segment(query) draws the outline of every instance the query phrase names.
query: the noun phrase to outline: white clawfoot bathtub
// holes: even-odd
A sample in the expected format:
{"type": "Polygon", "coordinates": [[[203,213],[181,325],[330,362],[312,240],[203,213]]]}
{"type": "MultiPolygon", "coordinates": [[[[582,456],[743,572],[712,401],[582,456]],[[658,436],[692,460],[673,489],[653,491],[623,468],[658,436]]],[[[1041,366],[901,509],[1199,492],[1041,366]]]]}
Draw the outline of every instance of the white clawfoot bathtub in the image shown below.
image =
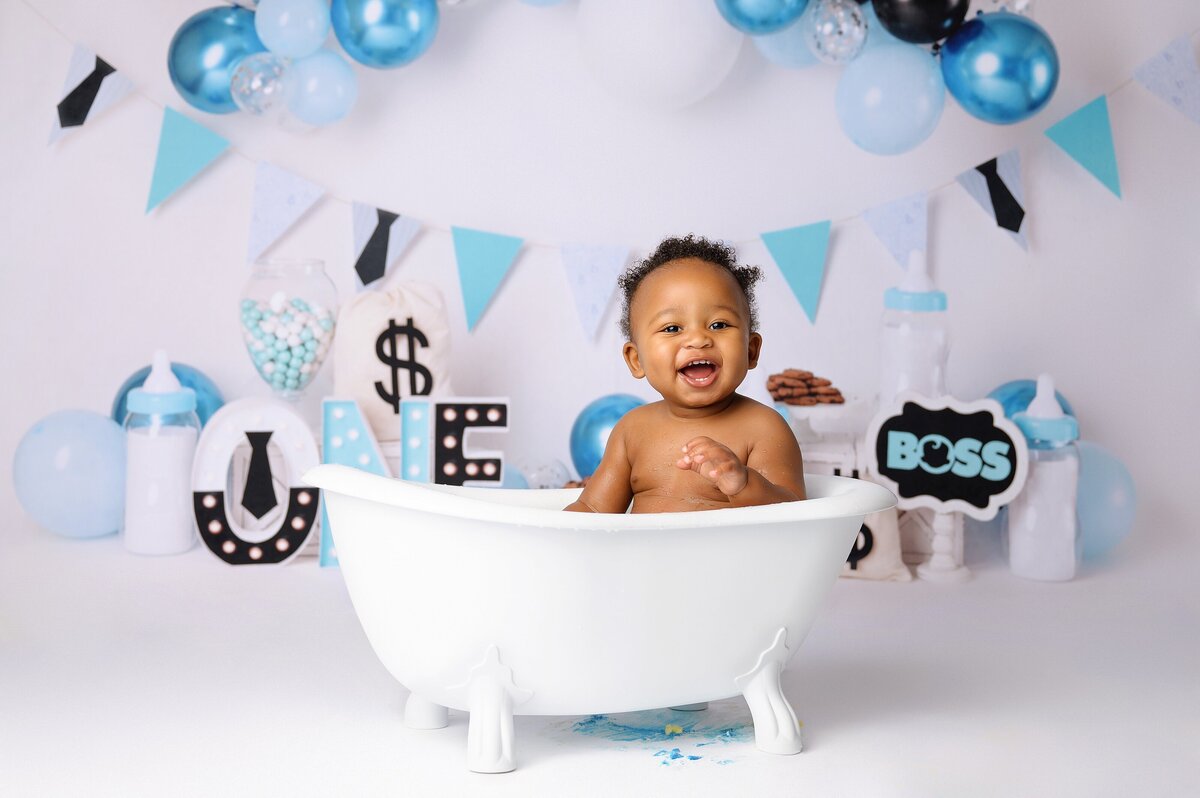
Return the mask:
{"type": "Polygon", "coordinates": [[[446,726],[446,707],[469,711],[468,767],[481,773],[513,770],[513,714],[575,715],[623,712],[697,703],[743,694],[750,707],[759,749],[788,755],[801,751],[798,723],[780,688],[780,673],[807,633],[855,541],[864,516],[894,505],[892,493],[876,484],[847,478],[807,475],[808,501],[691,513],[601,514],[563,512],[581,490],[515,490],[427,485],[386,478],[342,466],[322,465],[306,473],[305,481],[322,489],[341,567],[353,605],[375,651],[391,674],[411,691],[405,722],[418,729],[446,726]]]}

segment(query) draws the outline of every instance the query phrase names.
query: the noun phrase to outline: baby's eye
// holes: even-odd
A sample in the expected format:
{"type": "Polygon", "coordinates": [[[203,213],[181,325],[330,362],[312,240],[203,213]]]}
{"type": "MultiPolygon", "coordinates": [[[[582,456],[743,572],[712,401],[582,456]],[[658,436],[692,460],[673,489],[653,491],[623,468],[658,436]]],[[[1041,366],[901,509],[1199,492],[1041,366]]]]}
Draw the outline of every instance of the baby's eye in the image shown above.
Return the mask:
{"type": "Polygon", "coordinates": [[[665,326],[662,331],[668,333],[676,333],[680,332],[682,328],[678,325],[673,324],[665,326]]]}
{"type": "Polygon", "coordinates": [[[726,322],[721,321],[717,321],[710,324],[710,329],[715,330],[720,330],[728,328],[729,324],[726,322]]]}

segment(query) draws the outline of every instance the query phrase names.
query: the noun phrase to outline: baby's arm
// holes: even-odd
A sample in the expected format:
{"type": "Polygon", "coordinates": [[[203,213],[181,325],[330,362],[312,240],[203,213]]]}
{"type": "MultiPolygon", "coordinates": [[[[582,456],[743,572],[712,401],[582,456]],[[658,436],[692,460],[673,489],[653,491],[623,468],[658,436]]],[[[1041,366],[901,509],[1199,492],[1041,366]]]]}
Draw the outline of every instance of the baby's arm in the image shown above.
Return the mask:
{"type": "Polygon", "coordinates": [[[753,443],[744,465],[727,446],[704,436],[689,441],[683,448],[683,456],[677,463],[678,467],[693,470],[711,480],[729,499],[731,506],[750,506],[806,499],[801,452],[787,423],[775,411],[769,410],[748,422],[753,443]]]}
{"type": "Polygon", "coordinates": [[[631,470],[625,439],[627,425],[623,419],[617,423],[609,437],[601,463],[589,480],[578,500],[566,507],[565,511],[608,513],[625,513],[632,499],[631,470]]]}

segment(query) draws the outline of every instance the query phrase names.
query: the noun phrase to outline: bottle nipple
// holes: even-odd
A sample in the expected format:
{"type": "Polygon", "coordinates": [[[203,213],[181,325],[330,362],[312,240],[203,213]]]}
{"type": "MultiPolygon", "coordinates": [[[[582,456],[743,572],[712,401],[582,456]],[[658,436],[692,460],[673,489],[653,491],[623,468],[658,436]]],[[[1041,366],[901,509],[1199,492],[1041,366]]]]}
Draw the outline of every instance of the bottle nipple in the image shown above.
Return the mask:
{"type": "Polygon", "coordinates": [[[178,392],[183,388],[171,369],[167,353],[163,348],[154,351],[151,370],[142,387],[143,392],[158,394],[178,392]]]}
{"type": "Polygon", "coordinates": [[[1028,417],[1043,419],[1053,419],[1062,418],[1064,414],[1055,395],[1055,387],[1052,377],[1048,374],[1040,374],[1037,379],[1036,394],[1025,412],[1028,417]]]}
{"type": "Polygon", "coordinates": [[[904,276],[899,286],[900,290],[913,293],[925,293],[935,291],[936,289],[928,272],[927,260],[924,252],[914,250],[910,252],[904,276]]]}

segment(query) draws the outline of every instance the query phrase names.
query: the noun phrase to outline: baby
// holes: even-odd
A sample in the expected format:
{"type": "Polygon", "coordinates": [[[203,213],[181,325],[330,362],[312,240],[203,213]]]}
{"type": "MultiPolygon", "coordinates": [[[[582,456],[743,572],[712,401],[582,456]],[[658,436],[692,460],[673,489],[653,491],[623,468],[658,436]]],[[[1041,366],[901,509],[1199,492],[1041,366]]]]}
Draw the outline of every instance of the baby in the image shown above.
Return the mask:
{"type": "Polygon", "coordinates": [[[757,329],[752,286],[763,276],[757,267],[737,266],[732,247],[691,236],[665,239],[648,258],[630,269],[619,279],[625,297],[621,328],[627,339],[622,352],[632,376],[647,379],[663,399],[631,410],[613,427],[601,463],[570,511],[615,513],[638,512],[693,511],[794,501],[806,498],[801,452],[786,421],[773,409],[735,392],[749,371],[757,365],[762,341],[757,329]]]}

